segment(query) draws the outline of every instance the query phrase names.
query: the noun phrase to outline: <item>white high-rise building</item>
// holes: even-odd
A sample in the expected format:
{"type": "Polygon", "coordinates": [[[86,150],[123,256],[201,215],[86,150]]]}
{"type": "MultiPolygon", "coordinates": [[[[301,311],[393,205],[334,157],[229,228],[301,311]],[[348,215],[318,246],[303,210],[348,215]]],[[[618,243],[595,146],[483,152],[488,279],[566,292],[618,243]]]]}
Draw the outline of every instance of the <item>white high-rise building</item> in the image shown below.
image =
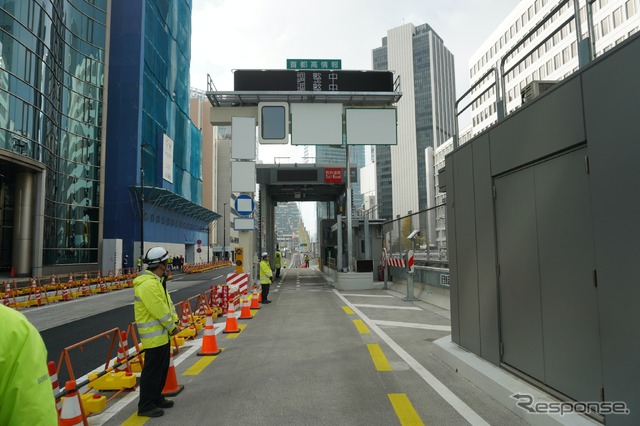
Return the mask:
{"type": "MultiPolygon", "coordinates": [[[[568,1],[561,10],[557,13],[505,62],[505,71],[520,60],[525,60],[505,76],[506,114],[522,105],[521,92],[531,81],[559,81],[578,69],[578,47],[575,20],[570,20],[568,24],[563,25],[574,13],[574,1],[568,1]],[[536,48],[547,36],[558,30],[551,38],[536,48]]],[[[471,83],[475,83],[494,66],[500,71],[500,63],[505,54],[558,5],[559,1],[547,0],[522,0],[470,58],[469,71],[471,83]]],[[[596,0],[591,4],[593,20],[594,52],[596,57],[600,55],[638,31],[640,27],[640,0],[596,0]]],[[[472,105],[472,118],[473,134],[477,134],[497,120],[496,91],[495,86],[472,105]]],[[[588,23],[585,8],[586,0],[580,0],[580,23],[583,37],[588,36],[588,23]]],[[[473,92],[479,94],[494,81],[491,76],[473,92]]],[[[469,100],[476,96],[470,95],[469,100]]]]}
{"type": "Polygon", "coordinates": [[[376,146],[377,188],[377,203],[380,217],[387,219],[428,208],[427,176],[424,151],[428,147],[437,148],[455,133],[454,119],[455,89],[453,56],[437,33],[427,24],[417,25],[405,24],[387,31],[387,36],[382,39],[382,46],[373,50],[373,69],[378,70],[394,70],[396,75],[400,77],[403,96],[397,103],[397,146],[376,146]]]}

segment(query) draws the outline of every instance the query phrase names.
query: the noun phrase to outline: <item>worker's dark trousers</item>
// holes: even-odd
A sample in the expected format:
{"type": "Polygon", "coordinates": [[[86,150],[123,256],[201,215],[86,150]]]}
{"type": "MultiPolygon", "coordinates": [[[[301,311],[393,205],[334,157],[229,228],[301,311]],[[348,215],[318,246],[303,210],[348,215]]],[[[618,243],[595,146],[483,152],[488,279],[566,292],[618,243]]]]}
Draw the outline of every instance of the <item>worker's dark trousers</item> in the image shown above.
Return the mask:
{"type": "Polygon", "coordinates": [[[270,284],[261,284],[262,292],[262,299],[263,301],[268,300],[268,296],[269,292],[270,284]]]}
{"type": "Polygon", "coordinates": [[[161,394],[165,384],[170,364],[170,344],[168,344],[158,347],[146,349],[144,353],[144,366],[140,378],[140,398],[137,411],[142,412],[151,410],[164,399],[161,394]]]}

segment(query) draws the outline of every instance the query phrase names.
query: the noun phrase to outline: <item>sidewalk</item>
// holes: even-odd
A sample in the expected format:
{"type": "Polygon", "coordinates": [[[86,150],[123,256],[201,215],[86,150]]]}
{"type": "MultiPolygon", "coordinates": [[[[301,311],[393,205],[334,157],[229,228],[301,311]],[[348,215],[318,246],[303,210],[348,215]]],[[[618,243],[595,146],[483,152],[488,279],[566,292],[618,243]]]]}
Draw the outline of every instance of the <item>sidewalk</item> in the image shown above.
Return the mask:
{"type": "Polygon", "coordinates": [[[256,311],[252,320],[238,320],[243,332],[231,335],[221,334],[225,318],[219,318],[215,323],[217,344],[224,351],[216,357],[199,357],[194,354],[201,348],[201,339],[186,345],[174,360],[179,383],[186,389],[174,398],[176,406],[166,410],[163,417],[152,419],[140,418],[136,416],[137,392],[133,392],[101,414],[90,418],[90,424],[148,424],[221,425],[317,425],[470,424],[515,425],[528,424],[517,414],[518,406],[512,411],[436,357],[450,333],[449,311],[424,302],[404,302],[401,294],[393,291],[365,290],[354,292],[338,292],[327,284],[323,276],[315,269],[286,269],[283,276],[272,285],[270,298],[274,302],[256,311]]]}

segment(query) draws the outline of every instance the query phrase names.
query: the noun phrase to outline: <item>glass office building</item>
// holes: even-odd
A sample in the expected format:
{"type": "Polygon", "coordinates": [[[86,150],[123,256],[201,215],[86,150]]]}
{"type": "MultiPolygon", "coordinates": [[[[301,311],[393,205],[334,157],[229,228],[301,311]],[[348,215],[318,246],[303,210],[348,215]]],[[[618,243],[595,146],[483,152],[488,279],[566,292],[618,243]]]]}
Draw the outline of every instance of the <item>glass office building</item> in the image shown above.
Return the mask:
{"type": "Polygon", "coordinates": [[[163,1],[159,0],[145,0],[132,2],[127,0],[112,0],[112,12],[110,45],[108,131],[107,137],[104,224],[104,238],[106,243],[122,240],[122,254],[134,260],[152,246],[161,245],[168,249],[171,255],[184,255],[188,264],[206,259],[207,230],[210,222],[220,216],[202,206],[202,134],[191,121],[189,114],[189,82],[192,0],[163,1]],[[140,244],[141,239],[144,243],[142,250],[140,244]]]}
{"type": "Polygon", "coordinates": [[[52,0],[16,0],[1,2],[0,11],[0,272],[11,270],[17,275],[36,276],[55,271],[57,265],[92,263],[98,261],[99,239],[101,157],[104,143],[103,122],[105,86],[106,42],[108,35],[108,1],[52,0]]]}
{"type": "Polygon", "coordinates": [[[455,89],[453,56],[437,33],[427,23],[417,26],[406,24],[389,30],[382,40],[382,45],[372,51],[373,70],[394,70],[401,80],[403,96],[398,103],[397,146],[376,146],[377,189],[378,211],[381,218],[390,219],[395,216],[426,209],[430,204],[427,188],[427,174],[433,174],[433,170],[428,170],[425,150],[429,147],[436,148],[454,135],[455,127],[454,119],[455,89]]]}

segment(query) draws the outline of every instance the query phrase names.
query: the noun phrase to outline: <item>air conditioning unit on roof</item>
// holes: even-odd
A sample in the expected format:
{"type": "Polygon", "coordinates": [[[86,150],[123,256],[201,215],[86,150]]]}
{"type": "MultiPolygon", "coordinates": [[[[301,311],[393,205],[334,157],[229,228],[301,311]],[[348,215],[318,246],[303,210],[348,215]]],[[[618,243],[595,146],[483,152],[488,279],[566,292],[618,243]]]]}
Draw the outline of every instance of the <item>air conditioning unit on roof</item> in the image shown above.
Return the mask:
{"type": "Polygon", "coordinates": [[[532,100],[543,93],[557,83],[557,81],[544,81],[540,80],[538,81],[533,81],[525,86],[521,91],[521,98],[523,104],[532,100]]]}

